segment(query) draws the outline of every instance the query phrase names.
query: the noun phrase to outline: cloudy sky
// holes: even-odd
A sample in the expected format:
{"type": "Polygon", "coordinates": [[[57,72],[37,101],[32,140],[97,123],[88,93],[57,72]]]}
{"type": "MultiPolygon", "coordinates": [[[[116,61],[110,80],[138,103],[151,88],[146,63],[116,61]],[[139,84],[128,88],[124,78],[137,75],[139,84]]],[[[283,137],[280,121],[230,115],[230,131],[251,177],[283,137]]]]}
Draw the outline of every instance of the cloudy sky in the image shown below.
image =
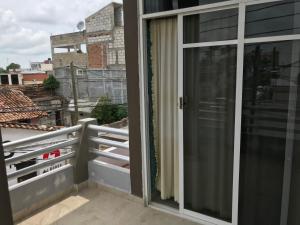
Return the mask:
{"type": "MultiPolygon", "coordinates": [[[[7,63],[14,62],[22,65],[23,68],[28,68],[31,61],[42,61],[50,57],[51,57],[50,40],[50,35],[76,31],[76,26],[78,22],[83,20],[89,15],[97,11],[107,4],[111,2],[112,0],[55,0],[22,0],[2,0],[0,4],[0,67],[6,67],[7,63]]],[[[115,0],[115,2],[121,2],[121,0],[115,0]]]]}

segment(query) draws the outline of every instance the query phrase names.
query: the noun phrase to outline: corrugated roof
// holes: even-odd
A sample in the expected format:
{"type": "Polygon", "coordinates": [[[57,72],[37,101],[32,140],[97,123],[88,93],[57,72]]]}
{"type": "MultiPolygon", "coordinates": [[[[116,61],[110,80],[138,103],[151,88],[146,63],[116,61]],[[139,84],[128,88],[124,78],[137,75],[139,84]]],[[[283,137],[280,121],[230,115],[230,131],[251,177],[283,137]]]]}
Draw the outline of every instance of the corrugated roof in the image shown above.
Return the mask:
{"type": "Polygon", "coordinates": [[[13,89],[5,88],[0,88],[0,122],[10,122],[14,121],[31,119],[43,117],[47,116],[47,113],[40,110],[38,106],[34,104],[32,100],[28,97],[24,95],[21,91],[13,89]]]}

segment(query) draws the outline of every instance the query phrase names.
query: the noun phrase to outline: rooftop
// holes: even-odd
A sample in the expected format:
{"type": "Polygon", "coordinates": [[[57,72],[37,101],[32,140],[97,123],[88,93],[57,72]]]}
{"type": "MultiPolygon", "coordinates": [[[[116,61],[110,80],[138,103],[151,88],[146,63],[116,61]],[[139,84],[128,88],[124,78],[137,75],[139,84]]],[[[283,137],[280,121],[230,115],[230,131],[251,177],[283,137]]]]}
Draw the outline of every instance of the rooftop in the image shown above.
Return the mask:
{"type": "Polygon", "coordinates": [[[0,122],[9,122],[21,120],[32,119],[47,116],[47,113],[40,110],[33,102],[30,98],[25,95],[21,91],[14,89],[5,88],[1,88],[0,91],[0,122]]]}

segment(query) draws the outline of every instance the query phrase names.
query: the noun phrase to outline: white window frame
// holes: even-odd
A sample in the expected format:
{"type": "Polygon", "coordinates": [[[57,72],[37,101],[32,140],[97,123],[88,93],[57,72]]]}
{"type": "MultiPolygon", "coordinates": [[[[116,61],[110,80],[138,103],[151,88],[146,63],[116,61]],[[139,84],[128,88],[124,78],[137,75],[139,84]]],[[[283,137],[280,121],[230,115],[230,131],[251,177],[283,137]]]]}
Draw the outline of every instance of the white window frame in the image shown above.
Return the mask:
{"type": "Polygon", "coordinates": [[[254,43],[262,43],[293,40],[300,40],[300,34],[264,37],[256,38],[245,38],[245,22],[246,6],[279,1],[284,0],[231,0],[224,2],[210,4],[168,11],[144,14],[143,0],[138,0],[138,18],[139,40],[139,77],[140,95],[141,135],[142,159],[143,193],[143,197],[145,206],[150,206],[162,211],[178,215],[179,211],[179,216],[185,218],[206,224],[229,225],[238,225],[239,180],[240,164],[241,125],[242,111],[243,77],[244,57],[244,48],[245,44],[254,43]],[[169,17],[170,16],[177,16],[178,24],[178,97],[183,96],[183,48],[189,48],[228,45],[237,45],[237,62],[236,85],[236,96],[235,123],[233,180],[232,219],[232,223],[225,222],[217,219],[189,211],[185,210],[183,207],[184,200],[183,173],[183,110],[178,109],[179,121],[179,176],[179,193],[180,191],[179,201],[180,207],[178,211],[167,206],[151,202],[151,185],[149,143],[149,123],[148,119],[149,111],[148,87],[147,74],[147,36],[146,21],[152,19],[169,17]],[[238,20],[238,35],[237,40],[232,40],[209,42],[187,44],[183,44],[183,32],[181,31],[183,27],[183,16],[213,11],[229,9],[230,8],[238,8],[239,12],[238,20]]]}

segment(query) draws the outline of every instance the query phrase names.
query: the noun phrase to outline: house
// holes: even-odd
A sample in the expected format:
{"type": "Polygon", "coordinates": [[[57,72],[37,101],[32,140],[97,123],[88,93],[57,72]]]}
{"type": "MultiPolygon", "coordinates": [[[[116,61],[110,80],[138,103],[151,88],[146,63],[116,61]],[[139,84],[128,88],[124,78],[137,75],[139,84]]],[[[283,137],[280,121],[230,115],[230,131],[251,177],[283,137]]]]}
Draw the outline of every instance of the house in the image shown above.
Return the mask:
{"type": "Polygon", "coordinates": [[[0,85],[21,85],[23,77],[22,78],[21,70],[11,70],[7,73],[0,73],[0,85]]]}
{"type": "Polygon", "coordinates": [[[41,111],[39,107],[35,104],[33,102],[30,98],[24,95],[21,91],[13,89],[5,88],[1,88],[0,91],[0,123],[7,122],[19,122],[34,123],[32,124],[38,123],[39,119],[40,119],[47,116],[47,112],[41,111]]]}
{"type": "Polygon", "coordinates": [[[127,91],[125,61],[124,31],[123,10],[123,5],[116,3],[110,3],[85,19],[85,25],[86,29],[84,31],[58,35],[51,36],[51,46],[55,77],[60,83],[60,87],[55,91],[59,94],[72,102],[74,97],[73,92],[70,63],[74,62],[74,71],[77,94],[80,101],[85,101],[96,102],[102,96],[108,96],[114,104],[127,104],[127,91]]]}
{"type": "Polygon", "coordinates": [[[47,74],[52,72],[53,70],[53,66],[51,58],[48,58],[48,59],[42,62],[30,62],[30,66],[31,70],[35,71],[39,71],[46,72],[47,74]]]}
{"type": "Polygon", "coordinates": [[[56,35],[51,36],[51,45],[54,70],[58,68],[69,66],[72,61],[79,69],[83,69],[87,68],[93,70],[125,70],[125,60],[124,37],[123,4],[113,3],[109,4],[85,19],[86,30],[78,32],[56,35]]]}
{"type": "Polygon", "coordinates": [[[39,119],[39,123],[44,125],[53,126],[57,126],[66,125],[69,119],[68,115],[64,113],[67,106],[67,101],[63,96],[57,95],[53,95],[53,93],[49,90],[45,89],[44,85],[40,84],[37,84],[33,85],[26,85],[9,87],[20,91],[25,95],[30,98],[37,107],[44,112],[48,114],[48,116],[39,119]]]}
{"type": "Polygon", "coordinates": [[[43,84],[44,80],[46,80],[48,78],[48,74],[45,72],[37,70],[23,70],[21,73],[23,78],[22,81],[23,85],[30,85],[43,84]]]}
{"type": "Polygon", "coordinates": [[[298,133],[299,123],[300,58],[299,2],[292,0],[283,1],[261,0],[214,1],[152,0],[131,0],[124,2],[126,61],[127,67],[130,141],[131,159],[142,158],[144,163],[131,165],[131,170],[143,171],[143,181],[137,190],[143,190],[144,199],[147,205],[158,204],[159,208],[204,224],[263,225],[270,224],[295,225],[300,223],[300,172],[299,137],[298,133]]]}
{"type": "MultiPolygon", "coordinates": [[[[52,223],[71,224],[93,223],[101,224],[142,224],[190,224],[186,219],[202,224],[215,225],[298,225],[300,221],[299,212],[300,208],[299,131],[299,78],[300,58],[299,1],[291,0],[280,1],[266,0],[215,0],[211,1],[151,0],[129,0],[124,2],[126,65],[128,83],[130,171],[130,193],[144,200],[141,201],[126,195],[126,202],[121,200],[120,194],[110,190],[109,194],[101,189],[85,195],[78,191],[74,197],[83,201],[79,207],[70,208],[70,214],[58,219],[56,214],[52,223]],[[139,203],[153,209],[159,209],[148,214],[147,208],[138,208],[139,203]],[[173,215],[163,217],[160,212],[166,212],[173,215]],[[134,206],[128,203],[134,201],[134,206]]],[[[94,143],[108,141],[99,140],[97,131],[102,129],[92,124],[94,120],[86,120],[67,131],[81,130],[81,145],[76,146],[76,157],[71,159],[78,161],[64,170],[32,182],[24,187],[47,192],[45,185],[41,188],[37,185],[63,177],[59,183],[70,187],[81,184],[96,177],[100,179],[103,173],[109,171],[108,167],[89,171],[86,167],[95,165],[94,161],[88,159],[87,149],[95,149],[94,143]],[[74,175],[74,181],[67,180],[74,175]]],[[[2,217],[9,221],[8,190],[0,192],[5,200],[2,206],[8,213],[2,217]]],[[[61,209],[60,204],[55,204],[44,211],[44,215],[49,215],[52,208],[61,209]]],[[[44,217],[39,214],[28,220],[32,222],[44,217]]],[[[113,187],[119,185],[120,179],[115,179],[113,187]]],[[[21,187],[10,196],[16,196],[17,191],[22,192],[21,187]]],[[[37,197],[31,193],[32,199],[37,197]]]]}

